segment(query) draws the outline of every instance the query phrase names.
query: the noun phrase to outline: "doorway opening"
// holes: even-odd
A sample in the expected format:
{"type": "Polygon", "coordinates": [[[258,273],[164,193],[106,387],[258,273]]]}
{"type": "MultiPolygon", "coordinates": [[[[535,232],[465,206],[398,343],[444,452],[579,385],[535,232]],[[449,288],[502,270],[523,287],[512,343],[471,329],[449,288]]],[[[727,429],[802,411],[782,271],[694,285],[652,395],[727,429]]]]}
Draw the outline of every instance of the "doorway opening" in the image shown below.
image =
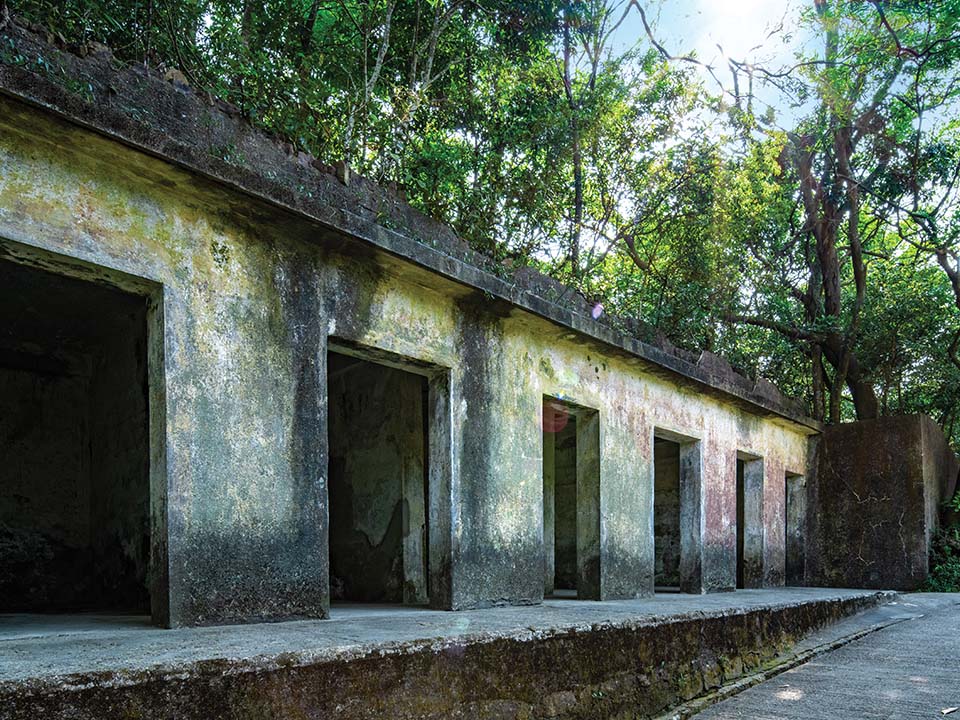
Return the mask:
{"type": "Polygon", "coordinates": [[[654,583],[656,592],[678,592],[698,594],[702,592],[703,505],[701,444],[698,439],[655,427],[653,442],[653,515],[654,583]]]}
{"type": "Polygon", "coordinates": [[[543,404],[543,433],[544,596],[599,600],[600,594],[600,520],[599,511],[600,463],[599,413],[595,410],[576,405],[559,399],[546,397],[543,404]]]}
{"type": "Polygon", "coordinates": [[[804,586],[805,562],[806,488],[804,477],[799,474],[787,472],[785,476],[785,540],[786,544],[785,553],[785,585],[790,586],[804,586]]]}
{"type": "Polygon", "coordinates": [[[151,614],[151,520],[147,297],[14,262],[0,261],[0,613],[56,613],[91,612],[145,615],[151,614]]]}
{"type": "Polygon", "coordinates": [[[763,478],[764,470],[762,458],[745,452],[738,452],[736,462],[736,588],[760,588],[763,583],[763,478]]]}
{"type": "Polygon", "coordinates": [[[660,437],[654,437],[654,527],[655,587],[658,592],[670,591],[680,592],[681,529],[680,458],[680,444],[660,437]]]}
{"type": "Polygon", "coordinates": [[[427,376],[331,350],[328,354],[328,425],[329,459],[328,479],[330,592],[331,602],[377,603],[423,605],[430,603],[429,514],[429,386],[427,376]]]}

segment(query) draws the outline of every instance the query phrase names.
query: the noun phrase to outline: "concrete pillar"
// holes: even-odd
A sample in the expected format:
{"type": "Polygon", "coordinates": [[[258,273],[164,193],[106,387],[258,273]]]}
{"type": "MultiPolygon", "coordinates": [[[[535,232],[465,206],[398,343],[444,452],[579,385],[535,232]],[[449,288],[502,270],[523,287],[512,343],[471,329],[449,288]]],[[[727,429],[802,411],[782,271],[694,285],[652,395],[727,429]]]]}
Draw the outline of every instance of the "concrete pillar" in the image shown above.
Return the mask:
{"type": "Polygon", "coordinates": [[[454,474],[459,466],[456,455],[457,449],[453,441],[454,431],[451,408],[452,386],[449,372],[444,369],[434,369],[428,379],[428,445],[429,589],[430,606],[435,609],[452,609],[453,598],[452,579],[453,495],[456,480],[454,474]]]}
{"type": "Polygon", "coordinates": [[[418,444],[419,448],[411,448],[404,453],[401,478],[402,514],[402,553],[404,582],[402,599],[405,604],[420,605],[428,603],[428,571],[427,567],[428,537],[426,502],[428,459],[424,451],[427,428],[422,421],[425,416],[423,386],[419,383],[406,383],[401,385],[398,400],[402,407],[416,408],[420,421],[402,428],[404,446],[418,444]]]}
{"type": "Polygon", "coordinates": [[[785,480],[786,474],[782,460],[775,456],[765,459],[764,466],[763,537],[764,548],[763,555],[763,587],[783,587],[785,574],[785,547],[786,491],[785,480]]]}
{"type": "Polygon", "coordinates": [[[764,538],[763,511],[764,463],[762,458],[738,452],[738,459],[742,465],[737,469],[742,476],[737,480],[741,486],[738,492],[738,499],[741,505],[738,511],[738,523],[743,523],[741,541],[743,546],[738,553],[742,564],[738,573],[738,579],[744,588],[758,588],[763,586],[764,576],[764,538]]]}
{"type": "MultiPolygon", "coordinates": [[[[164,317],[165,313],[163,292],[158,289],[148,298],[147,313],[148,396],[150,459],[149,481],[150,503],[151,570],[149,575],[152,623],[165,627],[172,626],[171,612],[168,534],[168,496],[170,489],[167,467],[167,408],[164,317]]],[[[316,613],[322,616],[325,610],[316,613]]]]}
{"type": "Polygon", "coordinates": [[[602,600],[628,599],[652,596],[654,590],[655,556],[653,516],[654,486],[652,430],[641,410],[642,398],[623,398],[623,405],[601,410],[602,465],[600,469],[601,509],[600,519],[602,544],[600,561],[602,600]],[[630,407],[629,413],[619,412],[630,407]]]}
{"type": "Polygon", "coordinates": [[[554,432],[544,431],[542,435],[543,449],[543,546],[544,596],[549,595],[554,592],[555,569],[555,443],[556,436],[554,432]]]}
{"type": "Polygon", "coordinates": [[[785,479],[786,506],[785,515],[785,583],[789,586],[800,586],[804,584],[806,507],[806,482],[804,476],[787,472],[785,479]]]}
{"type": "Polygon", "coordinates": [[[577,557],[578,571],[577,594],[579,599],[593,599],[598,600],[602,598],[601,577],[601,505],[600,482],[601,474],[600,437],[600,417],[598,412],[586,409],[577,411],[577,557]]]}
{"type": "Polygon", "coordinates": [[[729,439],[717,424],[708,424],[704,429],[701,444],[704,504],[704,533],[702,575],[704,588],[707,592],[723,592],[735,590],[737,583],[737,517],[738,513],[737,492],[738,465],[735,448],[730,446],[729,439]]]}
{"type": "Polygon", "coordinates": [[[697,439],[680,443],[680,538],[681,542],[680,565],[680,592],[700,594],[704,591],[703,577],[704,497],[701,444],[697,439]]]}

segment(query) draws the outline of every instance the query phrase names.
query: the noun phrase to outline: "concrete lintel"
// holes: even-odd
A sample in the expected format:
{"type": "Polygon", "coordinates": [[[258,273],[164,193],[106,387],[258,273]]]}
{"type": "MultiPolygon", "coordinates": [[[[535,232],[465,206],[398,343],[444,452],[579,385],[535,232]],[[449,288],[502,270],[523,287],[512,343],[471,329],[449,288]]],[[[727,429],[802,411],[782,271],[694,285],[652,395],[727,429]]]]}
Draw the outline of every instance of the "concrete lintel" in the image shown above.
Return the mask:
{"type": "Polygon", "coordinates": [[[701,440],[700,434],[692,430],[672,428],[658,423],[653,430],[654,437],[671,441],[681,445],[697,442],[701,440]]]}

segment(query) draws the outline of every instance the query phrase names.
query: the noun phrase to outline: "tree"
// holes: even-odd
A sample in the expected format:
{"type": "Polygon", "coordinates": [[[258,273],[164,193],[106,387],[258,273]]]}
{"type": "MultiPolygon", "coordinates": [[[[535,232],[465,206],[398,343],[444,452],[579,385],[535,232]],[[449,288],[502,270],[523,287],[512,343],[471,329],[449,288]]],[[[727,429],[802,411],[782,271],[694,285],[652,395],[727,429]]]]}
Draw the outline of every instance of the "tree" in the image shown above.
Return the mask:
{"type": "Polygon", "coordinates": [[[468,243],[510,265],[534,264],[615,312],[642,319],[624,328],[688,348],[720,351],[746,372],[768,375],[791,393],[807,397],[812,415],[832,421],[923,409],[953,429],[960,399],[952,388],[960,370],[960,126],[955,119],[960,73],[960,0],[812,0],[793,32],[816,36],[819,49],[780,69],[729,57],[724,68],[707,67],[693,55],[674,56],[658,41],[641,0],[267,0],[257,5],[248,0],[10,0],[14,15],[43,24],[70,43],[105,42],[120,61],[178,68],[196,89],[224,98],[255,123],[328,163],[339,161],[405,195],[413,205],[451,225],[468,243]],[[618,50],[617,28],[636,11],[650,45],[618,50]],[[769,103],[788,109],[779,119],[769,103]]]}
{"type": "Polygon", "coordinates": [[[781,179],[796,195],[796,217],[784,229],[786,242],[748,243],[771,285],[778,281],[797,309],[761,307],[756,301],[727,315],[732,321],[763,327],[803,344],[810,361],[813,413],[839,422],[845,390],[849,391],[858,419],[875,418],[880,410],[872,379],[857,354],[871,256],[870,243],[884,234],[892,219],[883,211],[896,201],[882,184],[893,158],[910,148],[910,128],[922,117],[923,107],[904,102],[905,93],[923,94],[942,82],[941,72],[955,67],[955,39],[956,17],[948,7],[932,11],[929,4],[817,0],[804,17],[805,25],[819,34],[823,48],[818,54],[802,58],[793,68],[774,72],[740,61],[729,61],[734,79],[746,74],[749,82],[735,82],[733,120],[743,128],[745,138],[752,143],[782,143],[781,179]],[[738,88],[765,85],[800,99],[812,99],[814,107],[802,121],[784,135],[742,106],[738,88]],[[904,42],[925,38],[922,49],[913,51],[904,42]]]}

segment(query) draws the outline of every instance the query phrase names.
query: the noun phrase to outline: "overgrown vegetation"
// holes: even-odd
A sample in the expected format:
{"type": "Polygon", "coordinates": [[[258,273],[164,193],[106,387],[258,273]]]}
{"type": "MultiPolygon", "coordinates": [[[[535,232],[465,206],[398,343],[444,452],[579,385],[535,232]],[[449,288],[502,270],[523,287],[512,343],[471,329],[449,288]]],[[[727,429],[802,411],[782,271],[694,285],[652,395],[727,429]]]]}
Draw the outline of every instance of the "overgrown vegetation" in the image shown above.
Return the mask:
{"type": "Polygon", "coordinates": [[[120,61],[178,68],[192,85],[231,101],[253,122],[329,162],[340,160],[381,182],[398,184],[413,204],[453,226],[472,245],[511,265],[535,264],[615,313],[636,316],[681,347],[718,351],[748,373],[760,373],[807,402],[810,414],[831,421],[920,411],[932,415],[958,445],[960,405],[960,188],[960,0],[811,0],[770,41],[804,35],[803,52],[785,67],[762,66],[745,58],[725,58],[726,66],[706,68],[696,56],[660,42],[651,3],[626,0],[19,0],[7,3],[15,15],[76,43],[95,41],[110,45],[120,61]],[[625,22],[640,30],[635,46],[625,47],[618,39],[625,22]]]}
{"type": "Polygon", "coordinates": [[[954,524],[939,530],[932,539],[930,558],[930,575],[920,590],[928,592],[960,592],[960,524],[954,524]]]}

